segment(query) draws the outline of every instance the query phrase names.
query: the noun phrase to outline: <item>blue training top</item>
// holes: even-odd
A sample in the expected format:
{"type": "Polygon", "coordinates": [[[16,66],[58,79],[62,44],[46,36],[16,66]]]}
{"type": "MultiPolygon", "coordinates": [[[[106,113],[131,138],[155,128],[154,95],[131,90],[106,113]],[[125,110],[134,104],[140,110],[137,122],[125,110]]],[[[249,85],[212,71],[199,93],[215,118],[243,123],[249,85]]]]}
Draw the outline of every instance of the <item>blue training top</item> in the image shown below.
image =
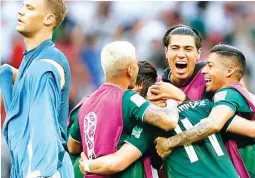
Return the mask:
{"type": "Polygon", "coordinates": [[[40,176],[52,176],[58,172],[61,174],[61,177],[74,177],[71,161],[63,146],[66,142],[66,133],[69,101],[70,73],[69,65],[65,55],[56,48],[54,43],[50,40],[46,40],[37,47],[24,53],[24,57],[14,84],[13,88],[10,89],[10,81],[2,82],[5,80],[10,80],[10,70],[5,69],[6,73],[0,71],[0,85],[4,98],[5,106],[7,113],[3,128],[4,135],[7,141],[10,151],[12,162],[11,178],[32,178],[40,176]],[[54,61],[61,65],[65,73],[65,86],[61,89],[60,83],[60,74],[56,67],[52,64],[42,59],[49,59],[54,61]],[[2,74],[5,78],[1,76],[2,74]]]}

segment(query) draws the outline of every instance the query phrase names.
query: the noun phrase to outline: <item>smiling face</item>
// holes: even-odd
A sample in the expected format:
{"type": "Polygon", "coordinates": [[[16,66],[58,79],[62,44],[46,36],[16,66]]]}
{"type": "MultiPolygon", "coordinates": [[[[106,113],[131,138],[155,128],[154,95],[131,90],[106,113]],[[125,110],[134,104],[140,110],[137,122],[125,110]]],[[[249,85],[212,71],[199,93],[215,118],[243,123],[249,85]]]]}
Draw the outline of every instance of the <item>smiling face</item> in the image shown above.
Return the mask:
{"type": "Polygon", "coordinates": [[[199,60],[200,54],[200,50],[197,49],[195,44],[195,40],[193,36],[185,35],[171,35],[170,39],[169,40],[169,44],[165,51],[169,66],[171,70],[171,74],[170,81],[177,85],[182,85],[185,81],[189,79],[189,77],[193,74],[195,67],[195,65],[198,58],[199,60]]]}
{"type": "Polygon", "coordinates": [[[47,11],[46,6],[44,0],[25,0],[23,4],[23,7],[19,10],[18,15],[18,23],[16,27],[16,30],[24,36],[27,37],[32,36],[37,33],[37,32],[42,30],[42,29],[45,25],[45,23],[49,23],[47,21],[47,11]]]}
{"type": "Polygon", "coordinates": [[[222,56],[216,53],[211,53],[208,57],[205,67],[202,69],[202,73],[204,76],[206,83],[206,91],[209,92],[215,92],[224,86],[226,82],[226,76],[228,72],[228,68],[220,61],[223,61],[222,56]]]}

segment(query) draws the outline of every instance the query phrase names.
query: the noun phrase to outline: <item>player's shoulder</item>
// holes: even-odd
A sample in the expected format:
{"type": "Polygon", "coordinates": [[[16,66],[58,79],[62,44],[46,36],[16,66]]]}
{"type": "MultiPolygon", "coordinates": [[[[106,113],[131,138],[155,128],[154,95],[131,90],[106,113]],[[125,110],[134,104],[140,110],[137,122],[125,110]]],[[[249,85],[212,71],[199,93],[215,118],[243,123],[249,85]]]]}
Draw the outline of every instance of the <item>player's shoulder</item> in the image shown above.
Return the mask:
{"type": "Polygon", "coordinates": [[[49,47],[49,49],[48,47],[41,57],[41,59],[51,59],[59,63],[63,68],[65,72],[68,72],[70,70],[69,65],[68,59],[67,58],[63,52],[57,48],[55,47],[49,47]]]}
{"type": "Polygon", "coordinates": [[[235,101],[244,100],[244,98],[242,94],[237,90],[234,88],[230,87],[226,87],[221,89],[216,92],[213,98],[213,101],[216,102],[224,100],[231,100],[235,101]]]}
{"type": "Polygon", "coordinates": [[[141,96],[136,92],[132,90],[126,90],[124,93],[123,97],[124,103],[125,101],[129,103],[130,102],[135,104],[140,107],[140,106],[144,104],[147,100],[141,96]]]}
{"type": "Polygon", "coordinates": [[[41,82],[44,80],[42,79],[46,79],[50,77],[52,78],[52,76],[55,80],[60,82],[60,84],[61,88],[64,84],[64,71],[60,64],[54,61],[49,59],[44,59],[46,60],[42,60],[34,61],[31,65],[27,73],[28,77],[29,75],[33,81],[36,82],[36,81],[41,82]]]}
{"type": "Polygon", "coordinates": [[[138,93],[132,90],[129,89],[124,91],[124,96],[129,97],[135,94],[139,94],[138,93]]]}

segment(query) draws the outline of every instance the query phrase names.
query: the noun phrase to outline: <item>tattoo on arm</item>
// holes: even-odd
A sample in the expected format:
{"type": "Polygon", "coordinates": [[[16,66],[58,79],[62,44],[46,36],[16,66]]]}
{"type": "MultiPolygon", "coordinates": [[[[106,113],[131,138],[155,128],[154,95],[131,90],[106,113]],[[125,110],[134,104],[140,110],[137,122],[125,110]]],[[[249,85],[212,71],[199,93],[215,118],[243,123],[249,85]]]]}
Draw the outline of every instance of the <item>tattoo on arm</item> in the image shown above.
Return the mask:
{"type": "Polygon", "coordinates": [[[157,106],[151,105],[150,105],[146,111],[144,117],[144,121],[151,125],[157,126],[157,123],[159,123],[163,121],[164,119],[164,115],[162,111],[163,110],[159,110],[161,109],[156,107],[157,106]],[[156,109],[156,113],[155,111],[156,109]]]}
{"type": "Polygon", "coordinates": [[[170,108],[166,108],[164,109],[151,104],[146,111],[144,117],[144,121],[151,125],[158,127],[166,131],[173,129],[176,125],[178,121],[179,116],[177,107],[170,108]]]}
{"type": "Polygon", "coordinates": [[[192,128],[180,133],[172,137],[168,138],[168,146],[171,148],[179,146],[183,146],[187,144],[189,144],[193,142],[199,141],[217,132],[212,126],[213,125],[212,120],[211,118],[207,118],[200,122],[192,128]]]}

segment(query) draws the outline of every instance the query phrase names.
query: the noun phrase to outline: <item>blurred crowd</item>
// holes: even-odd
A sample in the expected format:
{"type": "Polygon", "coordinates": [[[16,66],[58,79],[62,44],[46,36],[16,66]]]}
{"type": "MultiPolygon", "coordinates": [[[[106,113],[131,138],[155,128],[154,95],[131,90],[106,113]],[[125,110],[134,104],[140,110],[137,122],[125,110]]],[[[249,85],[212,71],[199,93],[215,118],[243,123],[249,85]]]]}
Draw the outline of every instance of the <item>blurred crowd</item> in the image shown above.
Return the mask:
{"type": "MultiPolygon", "coordinates": [[[[146,60],[154,64],[158,71],[158,74],[162,74],[163,70],[168,66],[167,61],[165,57],[162,39],[168,28],[177,24],[185,24],[197,29],[203,37],[202,48],[202,55],[200,60],[205,60],[210,50],[215,44],[222,43],[230,44],[235,46],[242,50],[246,57],[247,61],[247,67],[245,79],[248,89],[255,94],[255,70],[252,69],[255,63],[255,2],[181,2],[125,1],[103,2],[81,1],[67,1],[68,9],[68,16],[60,27],[56,29],[53,38],[58,48],[65,53],[69,61],[72,73],[72,77],[70,97],[70,109],[85,95],[90,93],[99,87],[104,81],[103,72],[100,63],[100,51],[105,44],[115,40],[126,40],[132,43],[136,46],[138,55],[140,60],[146,60]]],[[[1,32],[0,36],[1,46],[1,64],[8,63],[18,68],[23,57],[23,53],[25,49],[22,37],[14,30],[17,23],[17,11],[22,6],[22,1],[1,1],[1,32]]],[[[4,115],[1,116],[3,121],[4,115]]]]}
{"type": "MultiPolygon", "coordinates": [[[[61,27],[56,30],[53,38],[58,48],[64,52],[70,63],[72,74],[72,88],[70,96],[71,102],[70,108],[79,101],[81,97],[94,91],[104,80],[103,74],[100,64],[100,52],[103,46],[113,40],[125,40],[129,41],[135,45],[140,59],[149,61],[157,67],[159,75],[167,66],[167,61],[164,54],[164,48],[162,42],[163,35],[169,27],[180,23],[191,26],[197,29],[203,37],[201,60],[204,60],[208,54],[212,46],[219,43],[225,43],[233,45],[241,49],[244,53],[247,59],[248,67],[246,75],[247,87],[255,94],[255,87],[254,83],[255,73],[252,69],[255,53],[255,2],[169,2],[138,1],[138,2],[127,1],[103,2],[79,1],[67,1],[68,9],[68,15],[61,27]]],[[[1,44],[2,48],[1,55],[1,63],[9,63],[18,68],[23,56],[24,46],[22,37],[15,30],[15,26],[17,22],[16,12],[23,2],[16,2],[4,1],[1,5],[1,44]]]]}

